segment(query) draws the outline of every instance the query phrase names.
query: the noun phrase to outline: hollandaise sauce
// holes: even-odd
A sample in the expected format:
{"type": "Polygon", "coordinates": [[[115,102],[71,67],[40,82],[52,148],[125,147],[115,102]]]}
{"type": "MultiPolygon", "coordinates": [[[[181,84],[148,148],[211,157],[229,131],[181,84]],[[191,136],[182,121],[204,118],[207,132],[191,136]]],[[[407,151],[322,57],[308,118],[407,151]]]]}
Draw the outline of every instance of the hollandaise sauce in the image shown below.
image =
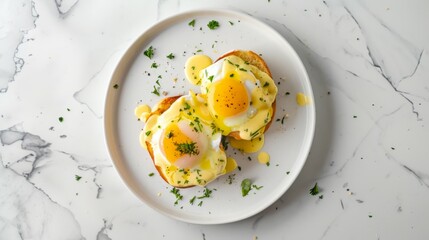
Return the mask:
{"type": "Polygon", "coordinates": [[[232,138],[230,140],[230,145],[234,148],[239,150],[245,153],[254,153],[258,151],[263,147],[264,143],[264,134],[261,135],[251,140],[239,140],[232,138]]]}
{"type": "Polygon", "coordinates": [[[263,164],[267,164],[268,165],[270,161],[270,155],[266,152],[263,151],[258,154],[258,159],[259,163],[263,164]]]}
{"type": "Polygon", "coordinates": [[[299,106],[304,106],[310,103],[310,98],[304,94],[300,92],[296,94],[296,101],[299,106]]]}
{"type": "Polygon", "coordinates": [[[186,61],[185,66],[185,74],[188,81],[195,85],[199,85],[201,83],[201,79],[199,75],[199,72],[203,69],[211,65],[213,60],[209,57],[205,55],[196,55],[191,57],[186,61]]]}

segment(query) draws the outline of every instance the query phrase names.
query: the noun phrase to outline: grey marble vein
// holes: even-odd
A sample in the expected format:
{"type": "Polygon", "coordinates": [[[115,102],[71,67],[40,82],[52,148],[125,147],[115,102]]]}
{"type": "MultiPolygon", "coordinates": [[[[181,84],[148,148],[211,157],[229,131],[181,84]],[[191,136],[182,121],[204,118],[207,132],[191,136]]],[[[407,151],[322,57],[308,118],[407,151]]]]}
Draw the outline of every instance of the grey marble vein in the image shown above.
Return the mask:
{"type": "Polygon", "coordinates": [[[107,223],[107,220],[103,219],[103,227],[101,228],[97,234],[96,239],[97,240],[112,240],[112,238],[110,238],[106,232],[108,231],[106,230],[112,230],[113,225],[111,223],[107,223]]]}
{"type": "MultiPolygon", "coordinates": [[[[14,0],[12,1],[4,1],[5,5],[9,4],[11,6],[21,6],[18,7],[25,17],[18,19],[20,20],[15,22],[9,21],[14,24],[3,25],[0,29],[0,34],[5,36],[0,39],[0,93],[4,93],[7,92],[9,83],[15,80],[17,75],[21,72],[25,64],[25,60],[24,57],[20,56],[20,47],[32,39],[27,39],[27,34],[33,29],[37,27],[36,22],[39,17],[39,15],[36,10],[34,1],[24,0],[18,1],[14,0]],[[17,40],[12,47],[9,42],[16,41],[17,40]]],[[[2,20],[8,21],[8,19],[14,17],[8,12],[2,12],[0,9],[0,14],[2,14],[2,20]]]]}
{"type": "Polygon", "coordinates": [[[65,18],[75,7],[78,4],[79,0],[55,0],[56,7],[58,12],[62,18],[65,18]]]}
{"type": "Polygon", "coordinates": [[[416,178],[419,183],[423,186],[427,188],[429,188],[429,182],[424,181],[427,180],[425,179],[429,180],[429,175],[428,175],[417,170],[415,170],[411,168],[405,164],[402,163],[398,160],[391,154],[387,152],[386,151],[385,155],[388,159],[392,160],[405,170],[405,171],[409,173],[415,178],[416,178]]]}
{"type": "Polygon", "coordinates": [[[377,129],[381,130],[382,128],[380,124],[381,121],[393,115],[399,111],[404,107],[402,105],[391,112],[386,114],[383,114],[382,116],[375,120],[373,119],[374,124],[373,125],[366,133],[361,139],[357,146],[354,149],[350,157],[347,159],[345,161],[337,170],[335,173],[337,174],[341,173],[348,164],[350,160],[354,159],[358,151],[361,147],[364,142],[365,144],[365,141],[375,129],[377,129]]]}
{"type": "Polygon", "coordinates": [[[379,19],[374,16],[370,11],[360,4],[352,1],[346,1],[344,9],[354,21],[366,39],[368,55],[371,59],[371,63],[375,68],[379,69],[380,74],[398,94],[410,104],[412,108],[412,112],[416,115],[417,120],[421,120],[419,112],[416,110],[415,103],[401,91],[398,89],[401,82],[413,76],[420,65],[424,50],[419,48],[408,41],[391,29],[379,19]],[[377,35],[377,39],[373,38],[377,35]]]}
{"type": "MultiPolygon", "coordinates": [[[[2,194],[0,194],[0,220],[7,220],[7,228],[1,228],[7,230],[10,234],[12,231],[15,235],[19,235],[21,239],[85,239],[81,234],[80,226],[71,211],[60,205],[55,201],[42,189],[36,186],[23,176],[7,168],[0,166],[0,189],[2,194]],[[57,226],[58,222],[68,227],[59,232],[57,226]],[[41,219],[41,221],[33,221],[36,219],[41,219]]],[[[0,229],[0,237],[2,233],[0,229]]]]}
{"type": "Polygon", "coordinates": [[[103,190],[102,185],[97,181],[98,177],[98,175],[102,172],[103,168],[110,167],[112,166],[104,165],[98,165],[94,166],[84,165],[79,165],[78,168],[79,170],[86,171],[92,171],[94,172],[94,176],[92,180],[95,185],[96,185],[97,189],[97,191],[96,198],[99,199],[103,190]]]}
{"type": "Polygon", "coordinates": [[[103,169],[112,167],[112,165],[110,164],[92,164],[83,163],[85,164],[82,163],[87,161],[82,160],[81,157],[77,156],[74,154],[62,151],[58,151],[61,153],[66,155],[71,159],[78,164],[77,168],[82,171],[90,171],[94,172],[94,177],[93,175],[92,181],[95,185],[97,188],[96,198],[98,199],[102,197],[101,196],[103,191],[102,185],[98,182],[98,178],[101,173],[102,173],[103,169]]]}
{"type": "Polygon", "coordinates": [[[31,177],[35,170],[39,168],[38,163],[42,159],[50,156],[51,152],[50,147],[49,149],[50,144],[44,140],[39,136],[26,132],[20,129],[20,126],[16,125],[8,129],[2,130],[0,132],[0,143],[4,146],[13,144],[21,140],[21,149],[33,152],[32,154],[28,154],[22,158],[16,159],[0,159],[4,167],[9,168],[18,174],[28,179],[31,177]]]}

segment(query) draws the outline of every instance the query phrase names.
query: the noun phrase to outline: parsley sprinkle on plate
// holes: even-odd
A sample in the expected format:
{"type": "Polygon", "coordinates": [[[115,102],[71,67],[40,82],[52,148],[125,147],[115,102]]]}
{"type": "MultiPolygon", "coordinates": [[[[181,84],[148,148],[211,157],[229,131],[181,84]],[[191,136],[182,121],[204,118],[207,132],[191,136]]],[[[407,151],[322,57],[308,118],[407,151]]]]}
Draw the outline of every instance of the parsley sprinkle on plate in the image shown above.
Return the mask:
{"type": "Polygon", "coordinates": [[[215,20],[211,20],[207,25],[209,29],[213,30],[216,29],[220,26],[218,21],[215,20]]]}
{"type": "Polygon", "coordinates": [[[154,50],[152,46],[151,46],[146,50],[144,51],[144,55],[148,57],[149,59],[153,59],[152,58],[154,54],[154,50]]]}

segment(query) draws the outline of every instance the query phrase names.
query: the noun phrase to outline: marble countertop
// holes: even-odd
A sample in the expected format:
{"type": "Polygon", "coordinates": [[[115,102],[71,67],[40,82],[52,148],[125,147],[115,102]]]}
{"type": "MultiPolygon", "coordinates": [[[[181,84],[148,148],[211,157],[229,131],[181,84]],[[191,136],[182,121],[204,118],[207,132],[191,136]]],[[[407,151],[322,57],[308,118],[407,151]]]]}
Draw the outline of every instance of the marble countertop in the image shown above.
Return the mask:
{"type": "Polygon", "coordinates": [[[429,33],[425,25],[429,20],[429,2],[424,0],[402,1],[336,1],[263,0],[253,1],[192,1],[188,0],[106,1],[53,0],[49,1],[3,0],[0,4],[0,238],[9,240],[22,239],[230,239],[427,239],[429,215],[429,80],[429,33]],[[313,86],[317,115],[315,138],[306,165],[290,189],[269,208],[246,220],[223,225],[196,225],[173,220],[149,208],[129,191],[114,168],[104,144],[103,111],[106,88],[114,68],[129,45],[144,31],[159,20],[182,11],[211,7],[241,10],[269,24],[289,41],[303,61],[313,86]],[[308,191],[316,182],[320,187],[320,194],[314,197],[308,191]]]}

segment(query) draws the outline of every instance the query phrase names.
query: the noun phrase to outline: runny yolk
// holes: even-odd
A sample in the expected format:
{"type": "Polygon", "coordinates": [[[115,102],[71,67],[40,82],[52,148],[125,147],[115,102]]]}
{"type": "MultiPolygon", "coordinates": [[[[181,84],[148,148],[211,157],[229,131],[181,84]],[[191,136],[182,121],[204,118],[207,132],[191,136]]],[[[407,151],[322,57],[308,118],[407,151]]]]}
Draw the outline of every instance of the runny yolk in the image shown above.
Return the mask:
{"type": "Polygon", "coordinates": [[[212,88],[213,90],[209,92],[208,103],[209,105],[213,106],[215,112],[223,117],[229,117],[234,116],[244,111],[248,108],[249,104],[249,99],[246,88],[238,79],[234,79],[234,73],[229,74],[223,79],[214,83],[212,88]]]}
{"type": "MultiPolygon", "coordinates": [[[[169,162],[173,164],[181,157],[187,153],[185,153],[179,150],[179,145],[182,144],[192,144],[192,139],[185,135],[180,129],[177,124],[170,124],[165,130],[165,135],[162,143],[165,156],[169,162]]],[[[196,144],[194,147],[196,148],[196,144]]]]}

